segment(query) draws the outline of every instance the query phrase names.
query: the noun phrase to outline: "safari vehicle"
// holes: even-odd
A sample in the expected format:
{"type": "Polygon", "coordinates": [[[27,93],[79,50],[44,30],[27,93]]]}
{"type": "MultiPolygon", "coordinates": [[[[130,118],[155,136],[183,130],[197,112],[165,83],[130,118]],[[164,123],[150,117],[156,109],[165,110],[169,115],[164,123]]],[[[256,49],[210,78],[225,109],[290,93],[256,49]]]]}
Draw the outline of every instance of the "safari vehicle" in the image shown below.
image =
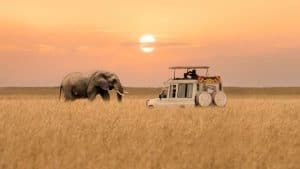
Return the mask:
{"type": "Polygon", "coordinates": [[[147,107],[152,108],[152,107],[171,106],[177,106],[181,107],[192,106],[197,106],[206,107],[211,105],[222,106],[226,106],[227,98],[224,92],[222,82],[220,76],[209,76],[208,74],[209,66],[177,66],[175,67],[170,67],[169,69],[173,70],[173,77],[165,83],[166,87],[160,93],[158,98],[152,99],[147,100],[146,103],[147,107]],[[176,77],[176,70],[186,70],[182,77],[176,77]],[[203,75],[197,73],[197,71],[201,71],[201,69],[205,71],[203,75]]]}

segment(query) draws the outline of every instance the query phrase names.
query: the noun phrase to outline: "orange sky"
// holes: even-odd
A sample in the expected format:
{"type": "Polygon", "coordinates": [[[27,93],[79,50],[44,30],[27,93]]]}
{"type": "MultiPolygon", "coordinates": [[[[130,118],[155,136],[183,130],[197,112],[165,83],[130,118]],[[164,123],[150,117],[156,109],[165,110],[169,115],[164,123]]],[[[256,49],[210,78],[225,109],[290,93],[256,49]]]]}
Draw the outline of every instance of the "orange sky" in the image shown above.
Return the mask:
{"type": "Polygon", "coordinates": [[[74,71],[89,72],[95,70],[108,70],[118,73],[125,86],[160,86],[162,82],[168,79],[170,74],[167,68],[173,65],[210,65],[212,74],[216,73],[222,75],[226,86],[300,86],[300,1],[296,0],[281,1],[277,0],[254,0],[250,1],[230,0],[225,1],[217,0],[206,1],[198,0],[175,1],[161,0],[143,1],[139,0],[119,1],[112,0],[108,1],[91,0],[79,1],[67,1],[49,0],[39,1],[29,0],[22,2],[12,0],[0,3],[0,86],[57,86],[65,74],[74,71]],[[153,34],[157,40],[155,51],[149,55],[140,51],[138,41],[140,36],[148,33],[153,34]]]}

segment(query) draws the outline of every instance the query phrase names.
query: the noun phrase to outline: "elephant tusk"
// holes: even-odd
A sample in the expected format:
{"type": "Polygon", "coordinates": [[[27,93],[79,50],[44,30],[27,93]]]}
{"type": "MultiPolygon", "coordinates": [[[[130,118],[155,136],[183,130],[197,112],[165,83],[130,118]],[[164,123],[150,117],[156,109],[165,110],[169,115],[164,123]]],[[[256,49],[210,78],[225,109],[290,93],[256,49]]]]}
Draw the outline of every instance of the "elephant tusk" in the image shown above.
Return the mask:
{"type": "Polygon", "coordinates": [[[128,92],[126,91],[124,91],[124,94],[128,94],[128,92]]]}
{"type": "Polygon", "coordinates": [[[124,96],[124,94],[118,91],[116,91],[119,95],[124,96]]]}

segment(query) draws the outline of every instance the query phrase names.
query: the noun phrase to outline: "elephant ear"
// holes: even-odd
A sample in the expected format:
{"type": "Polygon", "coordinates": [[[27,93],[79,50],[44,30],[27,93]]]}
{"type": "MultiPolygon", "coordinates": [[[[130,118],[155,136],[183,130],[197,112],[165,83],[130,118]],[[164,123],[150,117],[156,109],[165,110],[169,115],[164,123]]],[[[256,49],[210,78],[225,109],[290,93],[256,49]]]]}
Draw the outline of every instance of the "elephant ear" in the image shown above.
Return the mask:
{"type": "Polygon", "coordinates": [[[94,80],[94,85],[103,89],[104,90],[109,90],[109,85],[106,79],[102,77],[96,77],[94,80]]]}

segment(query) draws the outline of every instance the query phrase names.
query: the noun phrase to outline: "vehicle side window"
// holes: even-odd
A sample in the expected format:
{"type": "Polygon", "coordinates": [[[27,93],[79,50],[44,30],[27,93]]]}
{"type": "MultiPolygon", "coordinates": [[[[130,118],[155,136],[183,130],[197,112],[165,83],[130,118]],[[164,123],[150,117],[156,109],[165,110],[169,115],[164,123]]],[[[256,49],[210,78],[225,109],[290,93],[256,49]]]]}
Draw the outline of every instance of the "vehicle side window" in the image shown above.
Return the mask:
{"type": "Polygon", "coordinates": [[[176,85],[171,85],[170,87],[169,98],[175,98],[176,96],[176,85]]]}
{"type": "Polygon", "coordinates": [[[180,98],[190,98],[192,97],[193,89],[193,85],[192,83],[188,83],[186,84],[179,84],[178,87],[178,92],[177,97],[180,98]]]}
{"type": "Polygon", "coordinates": [[[192,98],[193,90],[193,85],[191,82],[190,84],[186,84],[186,92],[187,90],[186,94],[186,98],[192,98]]]}

